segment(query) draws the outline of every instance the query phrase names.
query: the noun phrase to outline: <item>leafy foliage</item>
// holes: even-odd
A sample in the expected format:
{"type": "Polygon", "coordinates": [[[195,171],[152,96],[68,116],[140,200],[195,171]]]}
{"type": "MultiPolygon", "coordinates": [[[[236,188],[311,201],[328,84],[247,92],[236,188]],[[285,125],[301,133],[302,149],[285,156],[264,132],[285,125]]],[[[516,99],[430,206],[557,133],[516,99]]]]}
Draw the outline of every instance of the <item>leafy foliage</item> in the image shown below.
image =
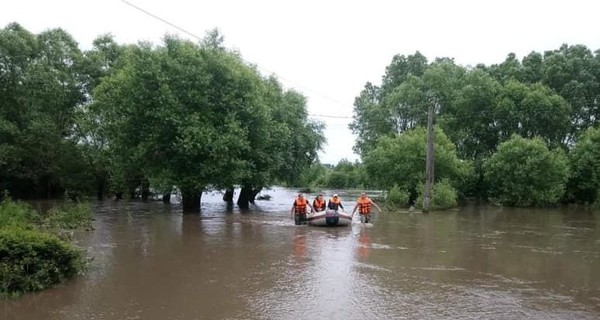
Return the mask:
{"type": "Polygon", "coordinates": [[[60,29],[52,29],[36,35],[32,34],[15,22],[0,30],[0,106],[0,163],[0,188],[10,189],[13,196],[26,197],[61,196],[64,189],[70,187],[74,182],[71,175],[86,172],[80,166],[77,147],[71,139],[74,123],[74,114],[77,106],[85,101],[84,82],[80,70],[83,55],[70,35],[60,29]]]}
{"type": "Polygon", "coordinates": [[[0,228],[9,227],[31,227],[35,224],[40,222],[41,218],[39,214],[32,208],[28,205],[21,203],[13,202],[10,198],[6,198],[0,202],[0,228]]]}
{"type": "Polygon", "coordinates": [[[600,129],[589,128],[583,135],[575,147],[571,150],[570,155],[571,171],[569,179],[569,199],[585,203],[594,203],[598,204],[600,195],[600,129]]]}
{"type": "MultiPolygon", "coordinates": [[[[411,194],[411,200],[417,197],[418,186],[422,184],[425,178],[426,130],[419,127],[412,130],[407,131],[393,138],[388,137],[380,140],[376,148],[365,156],[364,163],[369,176],[380,186],[385,189],[390,189],[396,185],[411,194]]],[[[448,179],[456,183],[468,176],[471,169],[469,163],[461,160],[457,156],[455,146],[444,133],[441,129],[437,128],[435,132],[435,174],[436,180],[448,179]]]]}
{"type": "Polygon", "coordinates": [[[368,175],[363,164],[358,162],[351,162],[346,159],[341,159],[335,166],[316,163],[310,166],[300,177],[300,182],[299,186],[305,186],[322,187],[334,189],[361,188],[367,188],[375,186],[373,182],[368,175]]]}
{"type": "Polygon", "coordinates": [[[17,295],[24,292],[37,291],[58,283],[76,274],[84,268],[82,253],[71,244],[60,239],[55,233],[60,234],[61,229],[72,229],[82,227],[91,228],[91,212],[90,207],[82,204],[64,204],[51,208],[47,214],[40,214],[29,205],[6,198],[0,204],[0,296],[9,295],[17,295]]]}
{"type": "MultiPolygon", "coordinates": [[[[450,182],[446,179],[434,184],[431,202],[430,206],[432,210],[443,210],[453,208],[457,206],[457,192],[450,182]]],[[[415,202],[416,207],[422,208],[423,202],[424,185],[419,186],[419,192],[417,200],[415,202]]]]}
{"type": "Polygon", "coordinates": [[[2,228],[0,232],[0,296],[17,294],[25,292],[37,291],[59,283],[64,280],[78,273],[83,267],[81,253],[72,246],[53,235],[37,231],[12,228],[2,228]]]}
{"type": "MultiPolygon", "coordinates": [[[[512,53],[501,63],[488,66],[478,64],[475,68],[456,65],[452,59],[440,58],[430,62],[418,52],[408,56],[394,56],[383,77],[381,87],[368,82],[355,100],[353,121],[349,126],[358,137],[355,148],[367,166],[373,150],[391,148],[389,140],[400,134],[425,125],[427,110],[431,104],[435,107],[436,126],[442,129],[455,146],[459,158],[473,164],[472,168],[461,182],[451,181],[461,197],[475,196],[480,197],[495,196],[494,191],[499,189],[494,180],[484,179],[486,174],[484,163],[494,154],[501,144],[516,134],[529,139],[540,138],[548,148],[570,149],[574,147],[587,129],[596,126],[600,118],[598,103],[600,99],[600,54],[580,45],[571,46],[563,45],[559,49],[542,53],[533,52],[520,60],[512,53]]],[[[586,187],[586,182],[578,183],[583,175],[573,172],[579,178],[571,177],[568,201],[588,202],[595,198],[595,189],[586,187]]],[[[382,178],[386,168],[392,168],[400,148],[386,155],[379,150],[381,168],[371,167],[371,173],[378,169],[382,178]]],[[[410,172],[420,172],[420,165],[415,163],[404,175],[377,182],[381,187],[390,188],[397,179],[420,180],[410,178],[410,172]]],[[[580,164],[581,172],[593,170],[596,165],[590,160],[580,164]]]]}
{"type": "Polygon", "coordinates": [[[564,194],[569,170],[567,157],[561,149],[549,150],[540,138],[528,139],[515,135],[499,146],[498,150],[485,164],[485,176],[490,186],[490,197],[495,198],[501,203],[516,206],[530,206],[554,204],[558,202],[564,194]]]}
{"type": "Polygon", "coordinates": [[[167,36],[159,47],[144,42],[136,45],[118,45],[109,34],[97,37],[91,50],[82,53],[70,35],[58,28],[34,35],[15,23],[0,30],[0,102],[3,106],[0,113],[0,188],[9,189],[15,198],[58,198],[66,194],[74,199],[96,192],[99,199],[109,190],[117,195],[147,193],[151,185],[161,191],[171,191],[175,185],[185,194],[199,197],[199,191],[209,188],[227,188],[237,184],[259,189],[275,182],[297,180],[299,173],[313,163],[323,142],[323,125],[308,119],[305,97],[292,90],[284,90],[275,77],[264,78],[254,67],[244,62],[238,53],[223,47],[223,36],[216,30],[210,31],[202,43],[198,44],[167,36]]]}
{"type": "MultiPolygon", "coordinates": [[[[439,147],[438,157],[444,157],[449,144],[454,144],[454,155],[449,165],[444,160],[436,164],[436,172],[448,179],[461,197],[495,195],[501,189],[485,170],[492,155],[515,134],[528,139],[540,139],[548,148],[570,150],[572,165],[566,200],[587,203],[597,201],[595,138],[586,130],[598,126],[600,117],[600,53],[581,45],[564,45],[555,50],[531,53],[521,59],[511,52],[502,63],[469,67],[457,65],[451,58],[437,58],[430,61],[418,51],[411,55],[395,55],[386,68],[380,85],[367,83],[354,101],[354,116],[350,127],[357,136],[355,151],[361,155],[364,165],[345,161],[330,167],[318,164],[317,153],[324,142],[323,124],[308,119],[305,96],[293,90],[285,90],[274,76],[264,77],[238,53],[223,47],[223,37],[215,28],[199,44],[167,36],[160,45],[144,44],[118,45],[111,35],[99,35],[89,51],[82,51],[66,31],[55,28],[35,35],[15,22],[0,30],[0,190],[8,189],[14,198],[79,198],[93,194],[102,199],[106,192],[134,197],[148,193],[150,189],[167,193],[178,187],[186,199],[198,204],[201,190],[230,188],[236,184],[254,192],[274,183],[322,186],[335,188],[366,187],[392,188],[396,184],[415,200],[421,183],[424,151],[412,132],[425,125],[428,106],[434,105],[436,125],[448,137],[439,147]]],[[[547,203],[551,197],[546,198],[528,202],[535,204],[547,203]]]]}
{"type": "Polygon", "coordinates": [[[70,229],[83,228],[87,230],[92,229],[92,214],[91,209],[88,205],[80,203],[64,203],[53,207],[44,215],[43,222],[44,226],[52,228],[70,229]]]}
{"type": "Polygon", "coordinates": [[[409,204],[410,195],[408,191],[401,189],[398,185],[394,185],[388,192],[388,193],[386,197],[385,202],[386,205],[394,207],[405,206],[409,204]]]}

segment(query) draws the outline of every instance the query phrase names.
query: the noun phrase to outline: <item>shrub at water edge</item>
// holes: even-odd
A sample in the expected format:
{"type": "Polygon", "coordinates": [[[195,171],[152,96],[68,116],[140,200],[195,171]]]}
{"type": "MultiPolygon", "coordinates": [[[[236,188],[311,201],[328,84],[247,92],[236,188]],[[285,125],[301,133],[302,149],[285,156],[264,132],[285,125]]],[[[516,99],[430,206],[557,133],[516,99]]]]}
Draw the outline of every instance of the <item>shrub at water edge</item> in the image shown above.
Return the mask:
{"type": "Polygon", "coordinates": [[[540,138],[526,139],[514,134],[510,139],[500,145],[497,152],[484,164],[485,178],[490,186],[490,198],[506,205],[526,207],[554,204],[560,200],[564,193],[569,171],[569,167],[567,158],[563,151],[559,149],[550,151],[540,138]]]}
{"type": "Polygon", "coordinates": [[[388,206],[393,207],[403,207],[408,205],[410,195],[409,195],[408,191],[402,189],[395,184],[389,191],[385,200],[385,204],[388,206]]]}
{"type": "MultiPolygon", "coordinates": [[[[443,210],[453,208],[457,206],[457,192],[455,189],[447,179],[443,179],[443,180],[434,184],[433,190],[433,194],[430,205],[432,210],[443,210]]],[[[419,194],[415,204],[417,208],[422,208],[423,202],[423,195],[424,187],[422,184],[419,189],[419,194]]]]}
{"type": "Polygon", "coordinates": [[[71,245],[50,234],[37,231],[14,228],[0,229],[0,296],[17,295],[24,292],[38,291],[58,283],[76,274],[82,269],[83,265],[80,252],[71,245]]]}
{"type": "Polygon", "coordinates": [[[6,198],[0,202],[0,227],[31,227],[35,224],[40,222],[40,217],[38,213],[30,206],[23,203],[13,202],[10,198],[6,198]]]}

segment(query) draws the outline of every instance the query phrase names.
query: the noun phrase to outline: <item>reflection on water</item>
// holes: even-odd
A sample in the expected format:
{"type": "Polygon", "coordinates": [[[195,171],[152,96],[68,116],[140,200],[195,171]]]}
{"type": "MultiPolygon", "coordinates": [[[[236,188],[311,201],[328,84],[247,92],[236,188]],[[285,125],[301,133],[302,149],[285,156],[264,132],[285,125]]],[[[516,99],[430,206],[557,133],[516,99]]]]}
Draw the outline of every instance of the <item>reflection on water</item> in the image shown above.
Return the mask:
{"type": "Polygon", "coordinates": [[[358,245],[356,246],[357,250],[357,254],[360,259],[364,259],[366,260],[369,256],[370,249],[371,247],[371,243],[369,235],[369,232],[363,227],[361,227],[359,232],[358,233],[358,245]]]}
{"type": "MultiPolygon", "coordinates": [[[[156,203],[103,202],[95,204],[95,232],[78,234],[79,245],[88,249],[93,260],[89,272],[54,289],[0,302],[0,319],[394,319],[398,318],[415,319],[595,319],[600,317],[600,230],[597,213],[573,210],[533,210],[469,207],[456,211],[428,214],[389,213],[379,217],[371,228],[358,223],[346,228],[319,228],[293,225],[288,215],[295,190],[278,189],[270,192],[274,200],[261,202],[248,211],[226,208],[218,193],[203,195],[202,215],[181,215],[179,206],[156,203]]],[[[344,199],[347,204],[353,201],[353,196],[344,199]]]]}

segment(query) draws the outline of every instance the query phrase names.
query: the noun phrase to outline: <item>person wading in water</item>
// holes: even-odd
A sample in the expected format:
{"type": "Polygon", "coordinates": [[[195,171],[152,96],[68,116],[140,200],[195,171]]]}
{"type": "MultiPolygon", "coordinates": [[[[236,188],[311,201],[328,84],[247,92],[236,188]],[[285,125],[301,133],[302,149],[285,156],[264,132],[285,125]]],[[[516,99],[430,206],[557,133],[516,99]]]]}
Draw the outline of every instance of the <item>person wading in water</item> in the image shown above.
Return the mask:
{"type": "Polygon", "coordinates": [[[296,225],[307,224],[307,207],[309,207],[313,212],[314,210],[302,193],[299,193],[297,197],[294,201],[291,211],[291,216],[294,220],[296,225]]]}
{"type": "Polygon", "coordinates": [[[358,207],[361,220],[362,223],[369,223],[371,218],[371,205],[375,206],[378,210],[379,213],[381,213],[381,210],[379,206],[369,198],[367,197],[365,192],[362,192],[359,199],[358,198],[357,203],[352,212],[352,216],[354,216],[354,214],[358,207]]]}

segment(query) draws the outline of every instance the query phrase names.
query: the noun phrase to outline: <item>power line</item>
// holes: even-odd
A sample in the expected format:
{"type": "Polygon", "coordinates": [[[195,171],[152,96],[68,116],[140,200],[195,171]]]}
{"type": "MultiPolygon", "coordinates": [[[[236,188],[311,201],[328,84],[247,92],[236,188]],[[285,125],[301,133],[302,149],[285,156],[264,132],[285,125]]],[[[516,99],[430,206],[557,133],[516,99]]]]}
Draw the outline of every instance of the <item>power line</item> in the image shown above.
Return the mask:
{"type": "MultiPolygon", "coordinates": [[[[202,42],[203,38],[173,23],[136,5],[126,0],[120,0],[124,3],[139,11],[172,27],[202,42]]],[[[278,78],[283,80],[297,87],[309,92],[340,105],[346,107],[349,105],[345,103],[314,90],[280,75],[277,75],[278,78]]],[[[266,73],[271,74],[277,74],[277,73],[260,66],[253,64],[246,60],[242,58],[243,61],[247,63],[255,66],[259,69],[266,73]]],[[[314,115],[318,117],[331,118],[337,118],[336,116],[318,115],[314,115]]]]}
{"type": "MultiPolygon", "coordinates": [[[[122,2],[143,13],[168,25],[202,42],[203,38],[177,25],[130,2],[126,0],[121,0],[122,2]]],[[[340,105],[346,107],[349,105],[336,99],[323,94],[310,88],[289,79],[278,74],[278,78],[279,78],[297,87],[340,105]]],[[[471,113],[470,115],[456,115],[442,114],[438,116],[443,120],[448,120],[452,119],[457,120],[465,120],[483,116],[494,116],[495,111],[490,112],[487,110],[482,110],[482,112],[471,113]]],[[[353,119],[353,116],[344,116],[320,114],[313,114],[309,113],[308,115],[312,117],[336,119],[353,119]]],[[[276,73],[263,67],[253,64],[242,58],[243,61],[256,67],[266,73],[272,74],[276,74],[276,73]]]]}
{"type": "Polygon", "coordinates": [[[172,27],[189,35],[195,38],[201,42],[202,38],[166,20],[144,9],[129,2],[125,0],[122,0],[124,3],[146,14],[151,17],[156,19],[172,27]]]}

